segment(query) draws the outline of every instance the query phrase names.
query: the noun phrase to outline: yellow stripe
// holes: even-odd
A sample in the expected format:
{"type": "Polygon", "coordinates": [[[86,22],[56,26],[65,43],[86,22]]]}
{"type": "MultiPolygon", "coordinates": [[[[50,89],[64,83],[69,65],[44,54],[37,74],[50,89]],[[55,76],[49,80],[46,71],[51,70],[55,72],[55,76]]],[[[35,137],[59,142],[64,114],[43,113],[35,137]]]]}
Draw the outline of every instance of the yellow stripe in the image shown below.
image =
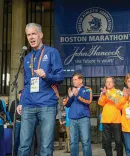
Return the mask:
{"type": "Polygon", "coordinates": [[[80,96],[77,98],[82,102],[87,104],[91,104],[92,100],[92,92],[90,92],[90,100],[87,100],[83,98],[80,96]]]}

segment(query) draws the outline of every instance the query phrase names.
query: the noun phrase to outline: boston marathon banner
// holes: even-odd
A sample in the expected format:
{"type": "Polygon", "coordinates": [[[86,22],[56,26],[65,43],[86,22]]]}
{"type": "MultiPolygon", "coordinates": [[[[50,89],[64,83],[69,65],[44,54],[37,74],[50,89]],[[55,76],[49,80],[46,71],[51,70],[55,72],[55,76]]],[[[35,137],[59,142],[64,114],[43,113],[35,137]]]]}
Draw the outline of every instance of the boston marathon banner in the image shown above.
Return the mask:
{"type": "Polygon", "coordinates": [[[64,69],[65,77],[71,77],[74,72],[78,72],[82,73],[86,77],[94,77],[115,76],[123,76],[130,71],[130,2],[128,3],[123,2],[119,1],[109,0],[111,1],[92,0],[88,1],[84,0],[54,0],[54,45],[60,52],[62,59],[64,69]]]}

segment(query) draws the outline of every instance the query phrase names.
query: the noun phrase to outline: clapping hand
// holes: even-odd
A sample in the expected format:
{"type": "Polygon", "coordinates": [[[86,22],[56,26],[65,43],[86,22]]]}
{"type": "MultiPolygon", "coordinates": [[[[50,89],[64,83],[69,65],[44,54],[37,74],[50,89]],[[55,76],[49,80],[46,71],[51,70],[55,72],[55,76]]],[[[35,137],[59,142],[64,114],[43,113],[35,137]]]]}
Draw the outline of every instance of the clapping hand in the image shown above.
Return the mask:
{"type": "Polygon", "coordinates": [[[101,87],[102,94],[104,94],[105,95],[107,91],[106,87],[102,88],[101,87]]]}
{"type": "Polygon", "coordinates": [[[78,89],[74,87],[73,88],[72,90],[74,95],[77,96],[78,94],[78,89]]]}
{"type": "Polygon", "coordinates": [[[123,89],[123,96],[127,97],[128,96],[130,95],[130,90],[125,87],[123,89]]]}
{"type": "Polygon", "coordinates": [[[68,95],[70,98],[74,95],[72,89],[70,87],[68,90],[68,95]]]}

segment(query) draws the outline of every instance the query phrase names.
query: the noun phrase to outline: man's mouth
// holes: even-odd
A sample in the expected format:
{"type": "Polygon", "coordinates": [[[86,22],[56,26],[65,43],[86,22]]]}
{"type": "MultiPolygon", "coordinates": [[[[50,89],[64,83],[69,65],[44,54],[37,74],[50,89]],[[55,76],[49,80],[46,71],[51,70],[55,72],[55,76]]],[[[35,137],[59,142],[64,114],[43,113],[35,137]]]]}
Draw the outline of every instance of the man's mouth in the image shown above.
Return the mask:
{"type": "Polygon", "coordinates": [[[35,44],[35,41],[30,41],[31,44],[35,44]]]}

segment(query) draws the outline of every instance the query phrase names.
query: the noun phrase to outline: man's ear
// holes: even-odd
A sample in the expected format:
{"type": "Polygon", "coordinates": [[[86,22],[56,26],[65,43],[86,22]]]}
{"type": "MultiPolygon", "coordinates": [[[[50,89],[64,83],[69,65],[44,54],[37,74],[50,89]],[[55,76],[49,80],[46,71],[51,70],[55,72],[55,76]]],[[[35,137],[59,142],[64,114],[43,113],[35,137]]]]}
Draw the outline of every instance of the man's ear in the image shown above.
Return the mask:
{"type": "Polygon", "coordinates": [[[43,34],[44,33],[40,32],[40,37],[43,38],[43,34]]]}
{"type": "Polygon", "coordinates": [[[83,80],[81,78],[81,83],[83,83],[83,80]]]}

